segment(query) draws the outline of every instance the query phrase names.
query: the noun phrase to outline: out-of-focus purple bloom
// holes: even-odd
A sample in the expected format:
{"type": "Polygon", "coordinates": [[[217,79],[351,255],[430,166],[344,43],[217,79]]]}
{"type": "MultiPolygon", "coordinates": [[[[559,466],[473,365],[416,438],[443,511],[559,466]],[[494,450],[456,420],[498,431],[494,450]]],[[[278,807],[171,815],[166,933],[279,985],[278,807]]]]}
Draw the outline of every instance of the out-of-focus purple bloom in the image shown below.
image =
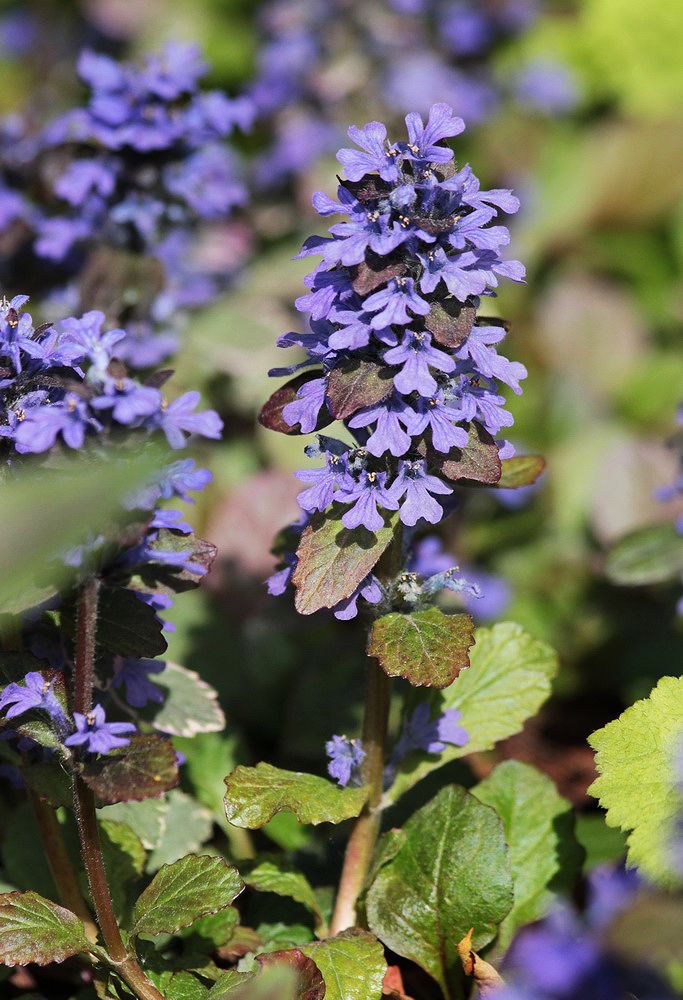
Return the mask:
{"type": "Polygon", "coordinates": [[[116,379],[108,378],[103,388],[103,394],[91,400],[90,405],[97,410],[110,410],[113,419],[120,424],[129,425],[138,423],[146,417],[150,417],[161,409],[161,395],[158,390],[148,386],[142,386],[128,378],[116,379]]]}
{"type": "Polygon", "coordinates": [[[337,782],[340,786],[344,787],[351,783],[360,785],[360,767],[366,755],[359,740],[335,735],[326,744],[325,748],[329,759],[328,772],[337,782]]]}
{"type": "Polygon", "coordinates": [[[184,447],[186,440],[186,434],[197,434],[214,439],[219,439],[223,424],[217,413],[211,409],[198,413],[194,412],[201,396],[196,390],[184,394],[169,404],[162,406],[161,411],[152,418],[154,425],[159,426],[165,434],[171,448],[178,449],[184,447]]]}
{"type": "Polygon", "coordinates": [[[54,445],[57,438],[60,434],[65,442],[72,449],[82,448],[87,430],[100,431],[102,426],[90,413],[87,405],[76,393],[68,392],[62,401],[45,406],[37,406],[27,412],[24,419],[18,424],[14,437],[17,444],[22,451],[38,453],[46,451],[54,445]]]}
{"type": "Polygon", "coordinates": [[[576,106],[578,99],[578,93],[576,80],[568,67],[559,63],[546,59],[539,59],[526,66],[517,77],[515,84],[515,96],[520,103],[548,115],[566,114],[576,106]]]}
{"type": "Polygon", "coordinates": [[[77,730],[64,740],[65,745],[70,747],[79,746],[94,754],[107,754],[113,750],[127,746],[131,742],[128,735],[136,731],[136,727],[131,723],[107,723],[105,713],[101,705],[96,705],[91,711],[86,714],[74,712],[74,720],[77,730]]]}
{"type": "Polygon", "coordinates": [[[390,767],[391,771],[403,760],[408,753],[419,750],[432,754],[439,754],[449,745],[463,747],[468,741],[469,737],[467,732],[460,724],[461,713],[455,709],[448,709],[433,720],[429,702],[421,702],[405,720],[400,736],[391,754],[390,767]]]}
{"type": "Polygon", "coordinates": [[[160,674],[165,668],[165,662],[148,659],[134,659],[117,657],[114,666],[114,673],[111,683],[114,688],[124,687],[126,701],[132,708],[142,708],[150,702],[158,704],[163,703],[164,697],[163,691],[149,678],[149,674],[160,674]]]}

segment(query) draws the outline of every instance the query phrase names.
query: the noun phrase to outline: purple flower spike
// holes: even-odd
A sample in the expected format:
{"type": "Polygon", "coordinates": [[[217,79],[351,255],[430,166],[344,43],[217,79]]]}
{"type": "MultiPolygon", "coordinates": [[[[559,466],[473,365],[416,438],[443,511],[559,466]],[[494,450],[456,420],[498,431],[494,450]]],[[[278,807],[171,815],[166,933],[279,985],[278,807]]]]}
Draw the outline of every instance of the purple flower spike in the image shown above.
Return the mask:
{"type": "Polygon", "coordinates": [[[325,747],[327,755],[330,759],[328,765],[328,772],[337,782],[340,786],[344,787],[351,783],[360,784],[360,767],[366,755],[359,740],[335,735],[327,742],[325,747]]]}
{"type": "Polygon", "coordinates": [[[76,731],[64,740],[65,746],[79,746],[91,753],[98,754],[107,754],[113,750],[127,746],[130,740],[126,734],[130,734],[136,731],[136,727],[131,723],[107,723],[105,713],[101,705],[96,705],[88,714],[74,713],[74,719],[76,726],[76,731]]]}

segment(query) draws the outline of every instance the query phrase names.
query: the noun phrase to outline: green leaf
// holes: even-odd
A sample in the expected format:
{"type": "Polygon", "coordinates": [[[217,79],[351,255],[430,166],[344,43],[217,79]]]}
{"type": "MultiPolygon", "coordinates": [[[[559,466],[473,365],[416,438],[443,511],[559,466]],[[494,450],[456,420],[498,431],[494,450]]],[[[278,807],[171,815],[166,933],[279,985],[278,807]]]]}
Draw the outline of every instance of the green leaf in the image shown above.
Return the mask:
{"type": "Polygon", "coordinates": [[[162,632],[163,623],[151,606],[142,602],[134,591],[120,588],[103,587],[100,592],[97,621],[97,643],[99,648],[128,657],[153,657],[163,654],[168,646],[162,632]]]}
{"type": "Polygon", "coordinates": [[[327,995],[322,975],[315,962],[304,954],[301,949],[287,949],[257,956],[257,961],[261,970],[261,974],[272,968],[287,968],[292,971],[295,985],[294,989],[297,1000],[323,1000],[327,995]]]}
{"type": "Polygon", "coordinates": [[[636,702],[617,719],[591,735],[588,742],[597,751],[595,759],[599,776],[587,791],[599,800],[605,810],[607,825],[631,831],[627,839],[629,864],[637,866],[652,880],[667,887],[680,886],[683,882],[674,871],[670,852],[675,823],[682,807],[682,797],[674,791],[675,778],[673,760],[679,746],[683,724],[683,678],[663,677],[648,698],[636,702]]]}
{"type": "Polygon", "coordinates": [[[459,995],[451,992],[452,982],[459,982],[461,965],[456,944],[474,927],[473,948],[478,951],[495,937],[497,925],[508,915],[513,903],[513,888],[502,822],[495,812],[459,787],[450,785],[412,816],[402,829],[407,837],[393,858],[381,867],[367,894],[366,909],[369,927],[382,942],[398,954],[415,962],[438,982],[448,997],[459,995]]]}
{"type": "Polygon", "coordinates": [[[32,963],[40,965],[63,961],[70,956],[90,950],[90,944],[86,938],[83,924],[75,914],[33,892],[12,892],[0,895],[0,964],[14,966],[32,963]]]}
{"type": "Polygon", "coordinates": [[[179,971],[172,976],[164,991],[165,1000],[205,1000],[210,996],[212,985],[200,979],[189,971],[179,971]]]}
{"type": "Polygon", "coordinates": [[[227,944],[233,935],[239,921],[239,913],[235,907],[229,906],[215,913],[204,916],[195,921],[189,926],[179,932],[179,936],[185,939],[192,939],[190,946],[194,945],[198,951],[204,944],[212,951],[227,944]],[[198,939],[201,944],[196,944],[198,939]]]}
{"type": "Polygon", "coordinates": [[[154,936],[164,933],[172,933],[191,924],[200,917],[214,913],[229,906],[243,889],[244,885],[237,871],[218,857],[190,855],[172,864],[162,867],[138,899],[134,907],[132,934],[136,936],[143,934],[154,936]]]}
{"type": "Polygon", "coordinates": [[[184,767],[185,776],[189,779],[195,798],[212,812],[213,817],[224,829],[228,826],[223,803],[223,777],[234,769],[242,759],[237,738],[234,734],[212,732],[199,734],[190,741],[181,739],[175,740],[174,744],[178,750],[185,753],[187,758],[184,767]]]}
{"type": "Polygon", "coordinates": [[[256,974],[231,971],[224,973],[215,984],[209,994],[209,1000],[304,1000],[298,992],[295,971],[281,964],[263,970],[256,974]]]}
{"type": "Polygon", "coordinates": [[[154,682],[165,694],[164,703],[153,713],[153,724],[156,729],[178,737],[191,737],[200,733],[221,731],[225,725],[225,717],[219,705],[217,692],[196,673],[172,662],[167,662],[164,671],[155,678],[154,682]]]}
{"type": "Polygon", "coordinates": [[[324,822],[339,823],[346,819],[358,816],[367,798],[367,788],[342,788],[323,778],[305,773],[282,770],[263,762],[254,767],[238,766],[226,779],[225,809],[228,820],[235,825],[249,829],[260,829],[277,813],[283,810],[292,811],[300,823],[318,824],[324,822]]]}
{"type": "Polygon", "coordinates": [[[382,985],[387,966],[382,945],[372,934],[361,930],[349,930],[337,935],[302,947],[303,953],[313,960],[322,974],[326,986],[325,1000],[382,1000],[382,985]]]}
{"type": "Polygon", "coordinates": [[[537,481],[544,471],[546,463],[543,457],[539,455],[522,455],[502,460],[501,478],[496,485],[499,488],[516,489],[531,485],[537,481]]]}
{"type": "Polygon", "coordinates": [[[151,850],[159,845],[166,826],[166,820],[169,809],[167,802],[162,798],[150,799],[141,801],[122,802],[102,807],[99,811],[99,820],[110,820],[126,824],[135,832],[145,849],[151,850]]]}
{"type": "Polygon", "coordinates": [[[635,530],[618,541],[607,555],[605,566],[606,575],[613,582],[620,585],[633,586],[660,583],[675,579],[683,572],[683,537],[677,533],[673,524],[663,524],[635,530]]]}
{"type": "Polygon", "coordinates": [[[178,768],[174,750],[170,742],[157,736],[132,736],[129,746],[112,752],[105,757],[85,765],[81,776],[102,802],[109,804],[121,801],[139,800],[156,796],[176,785],[178,781],[178,768]]]}
{"type": "Polygon", "coordinates": [[[7,812],[3,819],[2,860],[6,875],[13,886],[22,890],[34,889],[42,895],[56,901],[58,894],[43,849],[39,830],[32,807],[28,801],[23,801],[7,812]]]}
{"type": "Polygon", "coordinates": [[[455,448],[445,457],[433,452],[431,456],[433,463],[443,476],[452,481],[467,480],[492,486],[499,482],[501,474],[501,461],[499,457],[498,448],[492,436],[479,423],[471,422],[468,429],[469,439],[463,449],[455,448]]]}
{"type": "Polygon", "coordinates": [[[510,860],[514,889],[514,906],[499,928],[498,947],[505,950],[517,929],[544,916],[560,893],[569,896],[582,869],[583,851],[574,837],[574,817],[570,804],[558,794],[552,781],[529,765],[511,760],[498,765],[490,775],[471,791],[483,803],[492,807],[502,819],[506,842],[510,849],[510,860]]]}
{"type": "Polygon", "coordinates": [[[303,533],[297,550],[298,562],[291,579],[296,591],[295,604],[299,613],[309,615],[323,608],[330,608],[349,597],[372,569],[388,546],[393,536],[395,515],[387,519],[384,527],[374,533],[361,526],[352,530],[344,528],[341,523],[343,511],[338,505],[324,515],[316,515],[303,533]]]}
{"type": "Polygon", "coordinates": [[[613,865],[622,861],[626,854],[626,838],[624,833],[619,829],[607,826],[603,813],[583,813],[576,816],[576,835],[578,840],[585,852],[584,871],[589,872],[597,866],[607,864],[613,865]]]}
{"type": "Polygon", "coordinates": [[[327,394],[330,409],[335,419],[342,420],[351,416],[360,409],[373,406],[389,396],[393,389],[393,381],[391,377],[391,370],[387,367],[368,360],[355,360],[348,366],[332,368],[328,377],[327,394]]]}
{"type": "Polygon", "coordinates": [[[247,885],[262,892],[269,892],[290,898],[301,904],[313,914],[316,920],[316,929],[323,929],[325,922],[316,896],[310,884],[304,875],[294,870],[286,868],[283,864],[273,859],[263,859],[250,868],[243,877],[247,885]]]}
{"type": "Polygon", "coordinates": [[[124,449],[112,448],[101,454],[86,452],[60,459],[49,471],[43,467],[24,469],[3,483],[0,516],[3,526],[0,542],[0,612],[15,614],[34,606],[56,592],[71,578],[72,572],[59,557],[64,550],[82,543],[86,535],[110,534],[113,524],[121,515],[121,501],[142,485],[167,462],[167,453],[156,447],[149,447],[134,455],[124,449]]]}
{"type": "Polygon", "coordinates": [[[470,736],[464,747],[449,746],[437,756],[419,752],[413,754],[400,765],[395,782],[387,794],[393,802],[427,774],[446,763],[471,753],[489,750],[499,741],[507,738],[520,730],[526,719],[535,714],[549,695],[558,664],[556,654],[547,644],[533,638],[518,625],[511,623],[501,623],[489,628],[476,629],[474,646],[470,652],[470,667],[459,675],[450,687],[431,696],[432,718],[453,707],[461,712],[461,724],[470,736]]]}
{"type": "Polygon", "coordinates": [[[121,919],[125,912],[130,883],[136,881],[144,872],[146,852],[137,834],[128,826],[121,822],[110,820],[100,820],[99,825],[103,856],[115,910],[118,918],[121,919]]]}
{"type": "Polygon", "coordinates": [[[190,796],[178,789],[173,789],[166,798],[166,810],[164,827],[160,840],[148,858],[147,871],[154,872],[164,864],[175,862],[186,855],[197,850],[211,837],[213,824],[211,815],[204,807],[193,800],[190,796]]]}
{"type": "Polygon", "coordinates": [[[376,657],[385,673],[392,677],[401,676],[413,685],[443,688],[452,683],[462,669],[469,665],[468,652],[474,641],[474,624],[472,618],[467,614],[447,615],[433,607],[426,610],[406,614],[392,613],[378,618],[372,625],[367,655],[376,657]]]}

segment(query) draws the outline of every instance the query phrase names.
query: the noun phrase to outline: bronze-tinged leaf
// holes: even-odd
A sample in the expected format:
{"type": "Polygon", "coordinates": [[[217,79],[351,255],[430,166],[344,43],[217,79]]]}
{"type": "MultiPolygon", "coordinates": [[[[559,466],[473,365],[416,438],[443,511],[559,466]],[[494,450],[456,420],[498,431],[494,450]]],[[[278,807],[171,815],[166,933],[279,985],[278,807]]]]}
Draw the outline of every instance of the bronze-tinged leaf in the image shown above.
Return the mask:
{"type": "Polygon", "coordinates": [[[329,375],[327,389],[330,410],[336,419],[345,419],[361,409],[375,405],[390,395],[393,388],[393,380],[388,369],[374,362],[361,360],[350,367],[332,369],[329,375]]]}
{"type": "Polygon", "coordinates": [[[296,1000],[324,1000],[326,992],[325,984],[321,973],[314,961],[298,949],[289,949],[267,953],[257,956],[256,960],[261,969],[276,966],[287,966],[295,972],[295,992],[296,1000]]]}
{"type": "Polygon", "coordinates": [[[351,530],[343,527],[341,520],[343,509],[333,507],[331,511],[316,516],[302,534],[297,551],[298,561],[292,579],[295,590],[295,605],[299,613],[308,615],[324,608],[330,608],[351,596],[358,586],[373,568],[390,543],[394,532],[395,514],[385,517],[385,526],[374,533],[361,526],[351,530]]]}
{"type": "Polygon", "coordinates": [[[424,318],[425,327],[438,343],[455,351],[464,343],[473,328],[476,312],[474,307],[466,304],[462,305],[451,299],[448,299],[441,303],[432,303],[430,313],[424,318]]]}
{"type": "Polygon", "coordinates": [[[87,952],[90,948],[82,921],[73,913],[34,892],[11,892],[0,894],[0,964],[7,966],[22,966],[32,963],[43,965],[64,960],[80,952],[87,952]]]}
{"type": "Polygon", "coordinates": [[[82,772],[83,779],[103,803],[111,804],[122,801],[136,801],[157,796],[177,785],[179,778],[175,752],[171,742],[155,735],[133,736],[129,745],[100,759],[85,765],[82,772]]]}
{"type": "MultiPolygon", "coordinates": [[[[288,425],[282,414],[284,407],[295,400],[298,390],[305,384],[312,379],[320,376],[320,371],[309,371],[296,376],[275,390],[260,410],[258,417],[259,422],[268,429],[290,435],[301,435],[300,427],[288,425]]],[[[332,423],[332,418],[324,406],[320,412],[315,430],[319,430],[332,423]]]]}
{"type": "Polygon", "coordinates": [[[545,459],[540,455],[522,455],[503,460],[501,464],[502,468],[500,479],[496,485],[500,488],[517,489],[531,485],[537,481],[544,471],[546,466],[545,459]]]}
{"type": "Polygon", "coordinates": [[[384,671],[391,677],[400,676],[414,686],[441,688],[449,686],[463,669],[469,666],[469,650],[474,642],[474,622],[468,614],[448,615],[433,607],[426,610],[408,613],[393,613],[380,617],[373,623],[368,646],[368,655],[375,657],[384,671]]]}
{"type": "Polygon", "coordinates": [[[445,477],[453,481],[464,479],[488,485],[497,485],[501,476],[501,462],[495,440],[479,423],[471,422],[469,429],[469,441],[463,449],[454,448],[444,459],[433,456],[437,468],[445,477]]]}
{"type": "Polygon", "coordinates": [[[351,181],[337,176],[339,183],[349,191],[350,191],[357,200],[364,204],[385,197],[388,193],[390,189],[389,185],[376,175],[367,175],[359,181],[351,181]]]}
{"type": "Polygon", "coordinates": [[[365,296],[393,278],[407,274],[407,265],[402,261],[396,261],[382,267],[379,259],[377,268],[371,267],[371,262],[365,261],[358,265],[352,284],[355,291],[361,296],[365,296]]]}

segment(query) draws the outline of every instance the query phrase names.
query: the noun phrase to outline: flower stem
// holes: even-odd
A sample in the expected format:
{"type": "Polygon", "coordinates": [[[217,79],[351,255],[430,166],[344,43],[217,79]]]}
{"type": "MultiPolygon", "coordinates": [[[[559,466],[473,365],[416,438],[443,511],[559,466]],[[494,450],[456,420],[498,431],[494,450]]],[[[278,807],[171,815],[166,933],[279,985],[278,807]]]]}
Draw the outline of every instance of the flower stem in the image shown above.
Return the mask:
{"type": "MultiPolygon", "coordinates": [[[[139,1000],[163,1000],[162,996],[149,981],[135,959],[126,949],[115,915],[104,863],[97,821],[94,794],[77,773],[74,782],[74,805],[83,861],[98,922],[110,959],[119,974],[139,1000]]],[[[93,576],[83,585],[78,608],[76,643],[74,705],[76,711],[86,714],[91,710],[96,644],[96,629],[100,581],[93,576]]]]}
{"type": "Polygon", "coordinates": [[[380,829],[381,815],[378,809],[381,800],[387,726],[390,700],[390,679],[373,659],[369,664],[368,680],[362,741],[366,756],[363,762],[363,780],[369,787],[369,795],[365,807],[355,824],[348,843],[333,916],[329,932],[334,935],[356,924],[356,902],[365,882],[380,829]]]}
{"type": "MultiPolygon", "coordinates": [[[[381,824],[380,802],[382,798],[385,751],[391,692],[391,680],[373,658],[369,662],[362,736],[362,745],[365,752],[362,768],[362,779],[369,788],[368,799],[354,826],[347,847],[330,929],[332,935],[354,926],[357,920],[356,906],[370,867],[381,824]]],[[[400,571],[403,559],[403,540],[400,524],[396,530],[392,543],[382,560],[377,573],[386,580],[392,580],[400,571]]]]}
{"type": "Polygon", "coordinates": [[[96,943],[98,933],[90,912],[81,892],[74,869],[65,844],[63,833],[53,806],[33,791],[28,791],[29,798],[39,830],[45,855],[62,903],[82,920],[89,940],[96,943]]]}

